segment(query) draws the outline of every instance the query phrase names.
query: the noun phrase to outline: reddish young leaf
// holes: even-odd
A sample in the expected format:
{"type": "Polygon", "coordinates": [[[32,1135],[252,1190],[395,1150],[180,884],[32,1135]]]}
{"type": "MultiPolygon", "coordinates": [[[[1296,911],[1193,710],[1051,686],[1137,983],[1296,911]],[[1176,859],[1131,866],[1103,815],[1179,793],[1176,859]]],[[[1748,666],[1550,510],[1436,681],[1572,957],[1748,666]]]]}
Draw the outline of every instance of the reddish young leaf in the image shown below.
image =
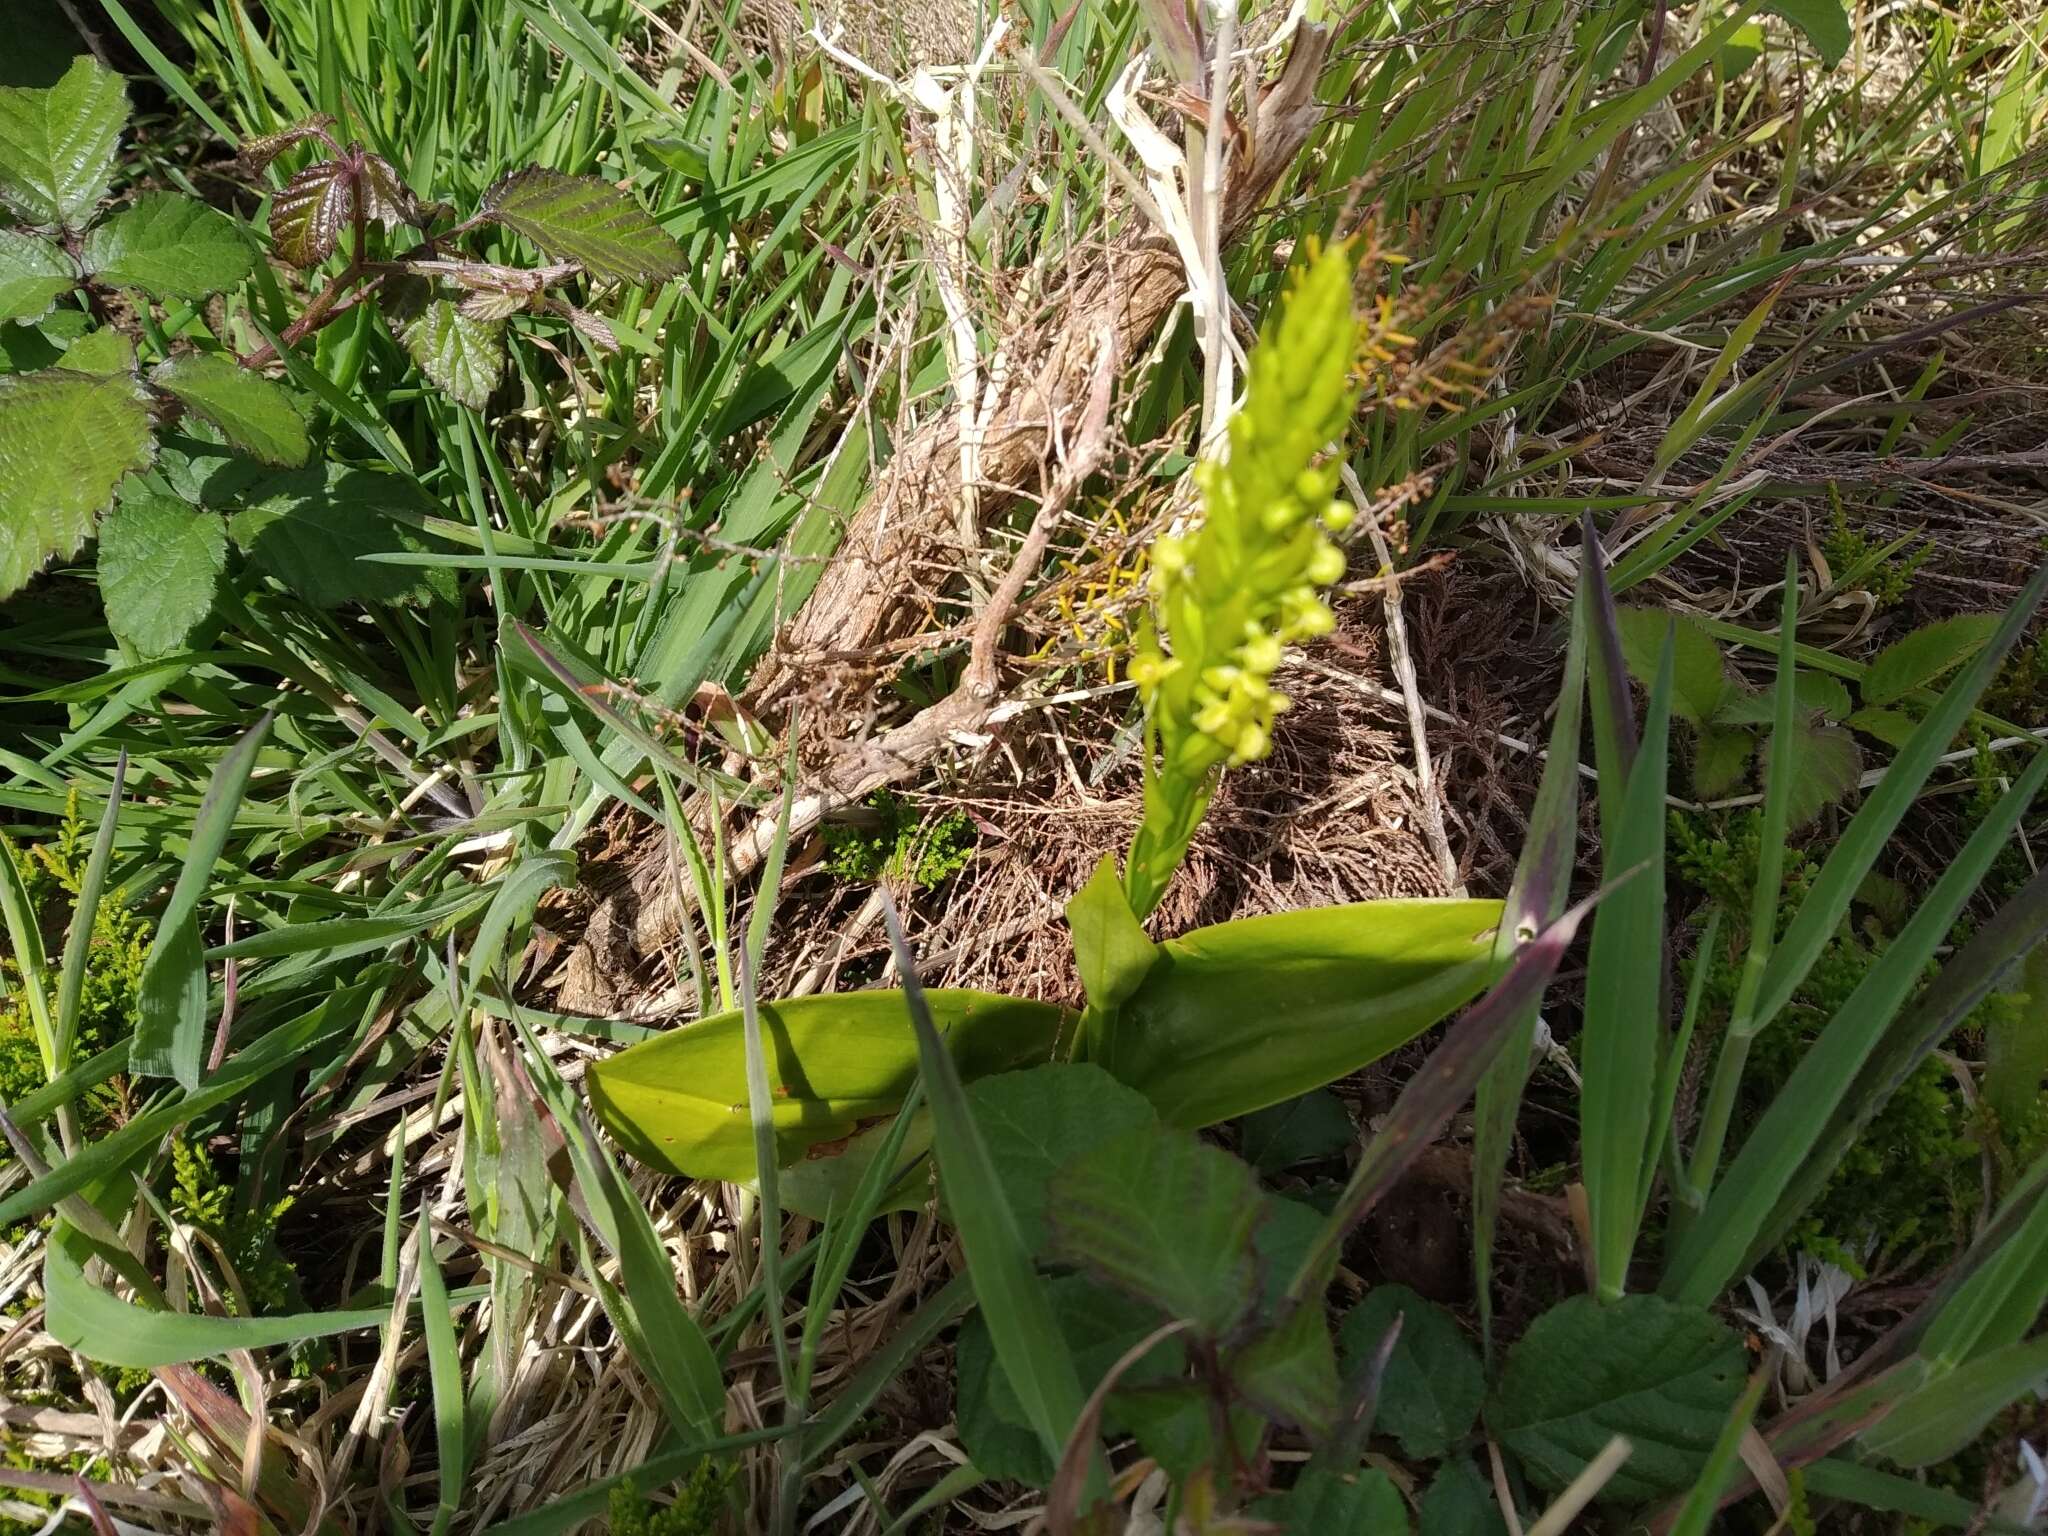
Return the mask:
{"type": "Polygon", "coordinates": [[[350,220],[353,210],[353,185],[340,162],[326,161],[308,167],[295,174],[273,200],[269,227],[279,256],[294,266],[307,269],[318,265],[334,252],[342,227],[350,220]]]}

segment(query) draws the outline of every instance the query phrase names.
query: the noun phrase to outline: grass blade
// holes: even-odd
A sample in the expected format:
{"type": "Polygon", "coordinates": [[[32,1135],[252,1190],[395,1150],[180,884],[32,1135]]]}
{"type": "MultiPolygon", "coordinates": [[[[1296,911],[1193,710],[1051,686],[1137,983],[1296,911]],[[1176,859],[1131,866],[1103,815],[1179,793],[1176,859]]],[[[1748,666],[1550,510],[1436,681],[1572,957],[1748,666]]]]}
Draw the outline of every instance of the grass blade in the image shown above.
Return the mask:
{"type": "Polygon", "coordinates": [[[882,891],[883,914],[918,1042],[921,1072],[932,1101],[935,1153],[968,1262],[970,1279],[987,1319],[995,1351],[1048,1457],[1056,1466],[1085,1400],[1076,1368],[979,1129],[974,1122],[958,1070],[926,1007],[922,988],[892,900],[882,891]]]}
{"type": "Polygon", "coordinates": [[[170,1076],[189,1091],[198,1088],[206,1042],[207,979],[198,912],[234,823],[235,814],[274,716],[268,712],[222,757],[197,815],[179,876],[159,922],[157,935],[142,973],[130,1068],[137,1075],[170,1076]]]}
{"type": "Polygon", "coordinates": [[[466,1477],[465,1410],[462,1365],[445,1280],[433,1253],[429,1203],[423,1198],[417,1224],[422,1321],[429,1362],[439,1473],[439,1491],[432,1536],[445,1536],[458,1512],[466,1477]]]}
{"type": "Polygon", "coordinates": [[[1669,1536],[1708,1536],[1713,1518],[1738,1463],[1742,1441],[1749,1431],[1768,1379],[1765,1372],[1759,1371],[1752,1376],[1742,1397],[1738,1400],[1669,1531],[1669,1536]]]}

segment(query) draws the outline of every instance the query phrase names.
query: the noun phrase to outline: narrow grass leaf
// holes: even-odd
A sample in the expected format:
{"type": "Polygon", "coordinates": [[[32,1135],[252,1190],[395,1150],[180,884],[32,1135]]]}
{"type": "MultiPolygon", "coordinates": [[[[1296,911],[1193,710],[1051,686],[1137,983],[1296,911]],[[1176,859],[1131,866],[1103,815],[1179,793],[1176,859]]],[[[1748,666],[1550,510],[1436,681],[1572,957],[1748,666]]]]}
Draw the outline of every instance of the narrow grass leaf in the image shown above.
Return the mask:
{"type": "MultiPolygon", "coordinates": [[[[128,765],[128,754],[124,748],[117,757],[106,805],[74,902],[63,955],[53,1032],[54,1078],[70,1070],[73,1045],[76,1039],[95,923],[104,895],[108,871],[112,859],[128,765]]],[[[0,847],[0,858],[10,857],[11,851],[0,847]]]]}
{"type": "Polygon", "coordinates": [[[435,1536],[445,1536],[459,1511],[467,1472],[464,1426],[465,1409],[462,1365],[446,1283],[433,1252],[430,1207],[423,1198],[417,1225],[422,1322],[429,1364],[439,1479],[439,1494],[432,1530],[435,1536]]]}
{"type": "Polygon", "coordinates": [[[1742,1442],[1748,1433],[1768,1379],[1765,1372],[1755,1372],[1741,1398],[1736,1403],[1669,1530],[1669,1536],[1708,1536],[1722,1497],[1740,1461],[1742,1442]]]}
{"type": "Polygon", "coordinates": [[[273,719],[268,712],[221,758],[193,826],[179,876],[158,923],[158,930],[139,983],[138,1013],[129,1068],[138,1075],[172,1077],[189,1091],[198,1087],[205,1043],[207,982],[198,912],[233,827],[238,807],[273,719]]]}
{"type": "Polygon", "coordinates": [[[883,891],[883,912],[916,1036],[923,1079],[932,1098],[935,1152],[967,1258],[974,1289],[988,1320],[997,1355],[1049,1457],[1056,1465],[1085,1400],[1077,1371],[972,1114],[953,1058],[934,1025],[892,902],[883,891]]]}

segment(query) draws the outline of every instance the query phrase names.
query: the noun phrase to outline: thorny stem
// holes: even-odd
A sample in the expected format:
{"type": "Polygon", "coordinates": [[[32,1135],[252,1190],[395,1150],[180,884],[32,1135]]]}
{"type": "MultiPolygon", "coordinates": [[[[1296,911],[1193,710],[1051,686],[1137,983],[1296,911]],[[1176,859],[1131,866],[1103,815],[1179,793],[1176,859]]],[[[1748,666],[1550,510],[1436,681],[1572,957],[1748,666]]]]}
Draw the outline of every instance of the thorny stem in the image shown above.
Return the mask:
{"type": "MultiPolygon", "coordinates": [[[[357,256],[336,278],[317,293],[301,314],[280,336],[281,345],[289,347],[329,324],[370,296],[383,281],[382,273],[371,276],[353,294],[348,291],[364,278],[367,265],[357,256]]],[[[278,357],[280,348],[267,340],[240,359],[242,366],[251,369],[261,368],[278,357]]]]}

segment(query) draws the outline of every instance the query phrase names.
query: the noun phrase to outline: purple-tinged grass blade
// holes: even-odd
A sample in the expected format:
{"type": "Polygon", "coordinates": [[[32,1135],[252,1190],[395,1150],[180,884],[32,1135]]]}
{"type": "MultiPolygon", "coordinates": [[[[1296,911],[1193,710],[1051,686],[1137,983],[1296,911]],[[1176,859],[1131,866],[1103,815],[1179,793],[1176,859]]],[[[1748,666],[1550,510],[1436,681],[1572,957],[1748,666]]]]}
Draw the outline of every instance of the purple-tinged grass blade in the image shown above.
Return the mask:
{"type": "Polygon", "coordinates": [[[1581,517],[1581,599],[1586,606],[1590,646],[1591,704],[1602,840],[1612,841],[1637,747],[1637,734],[1616,605],[1607,577],[1604,551],[1590,512],[1581,517]]]}

